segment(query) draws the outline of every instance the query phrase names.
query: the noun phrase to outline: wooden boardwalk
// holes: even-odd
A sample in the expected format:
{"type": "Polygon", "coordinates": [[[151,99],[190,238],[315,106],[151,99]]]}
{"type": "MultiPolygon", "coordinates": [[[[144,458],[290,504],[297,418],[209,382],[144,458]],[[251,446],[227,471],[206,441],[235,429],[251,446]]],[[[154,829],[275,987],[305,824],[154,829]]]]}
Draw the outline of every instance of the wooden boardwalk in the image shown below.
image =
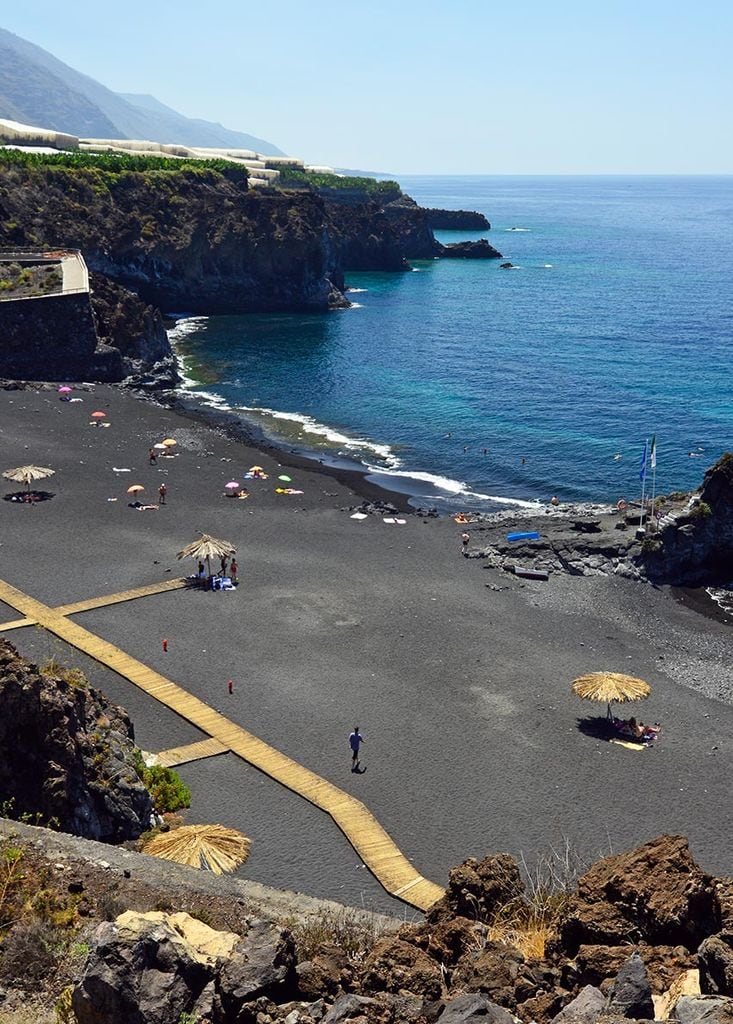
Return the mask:
{"type": "MultiPolygon", "coordinates": [[[[362,802],[293,760],[234,723],[205,703],[117,647],[68,619],[62,608],[50,608],[0,579],[0,599],[25,617],[24,624],[36,623],[113,670],[180,715],[222,746],[330,815],[369,869],[388,892],[420,910],[425,910],[444,895],[444,889],[420,875],[362,802]]],[[[148,588],[125,592],[128,596],[112,595],[124,600],[173,588],[174,580],[156,590],[148,588]]],[[[62,607],[79,611],[92,607],[101,607],[106,601],[100,600],[62,607]]]]}
{"type": "Polygon", "coordinates": [[[168,749],[153,755],[156,764],[166,767],[172,767],[213,756],[229,752],[229,748],[214,738],[192,743],[187,745],[168,749]]]}

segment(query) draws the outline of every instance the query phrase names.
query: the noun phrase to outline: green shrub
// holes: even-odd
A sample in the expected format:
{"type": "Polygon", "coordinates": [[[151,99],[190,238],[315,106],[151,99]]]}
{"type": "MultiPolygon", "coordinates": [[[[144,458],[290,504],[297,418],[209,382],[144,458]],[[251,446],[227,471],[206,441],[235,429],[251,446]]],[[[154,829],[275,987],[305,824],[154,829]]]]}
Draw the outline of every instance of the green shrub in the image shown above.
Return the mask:
{"type": "Polygon", "coordinates": [[[355,176],[343,176],[335,174],[305,171],[296,168],[282,167],[280,171],[279,185],[286,187],[297,187],[315,189],[330,189],[342,191],[358,191],[363,192],[371,198],[380,198],[386,201],[398,198],[401,194],[401,188],[397,182],[390,180],[378,180],[374,178],[355,176]]]}
{"type": "Polygon", "coordinates": [[[135,766],[139,776],[151,795],[156,811],[161,814],[165,814],[190,807],[191,799],[191,791],[173,769],[159,765],[145,766],[141,756],[136,759],[135,766]]]}
{"type": "Polygon", "coordinates": [[[710,517],[712,514],[712,510],[710,506],[707,502],[701,501],[691,508],[689,515],[693,518],[698,518],[702,519],[710,517]]]}
{"type": "Polygon", "coordinates": [[[17,150],[0,150],[0,165],[19,165],[33,168],[48,167],[96,172],[89,175],[89,180],[98,188],[104,189],[109,176],[118,176],[128,172],[140,173],[147,172],[173,174],[192,171],[197,172],[213,171],[235,181],[247,181],[247,168],[241,164],[218,158],[197,160],[158,156],[136,155],[124,153],[102,153],[96,154],[84,151],[61,152],[49,154],[33,153],[17,150]]]}

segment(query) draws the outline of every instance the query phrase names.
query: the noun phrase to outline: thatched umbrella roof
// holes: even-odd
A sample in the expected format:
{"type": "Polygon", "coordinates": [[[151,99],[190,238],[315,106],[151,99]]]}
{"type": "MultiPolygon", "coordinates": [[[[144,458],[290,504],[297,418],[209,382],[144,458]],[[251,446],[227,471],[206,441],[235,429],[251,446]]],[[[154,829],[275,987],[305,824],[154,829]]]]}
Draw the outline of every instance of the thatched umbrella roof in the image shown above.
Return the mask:
{"type": "Polygon", "coordinates": [[[3,478],[14,481],[25,483],[29,490],[31,482],[49,477],[54,475],[55,471],[49,468],[32,465],[26,465],[16,468],[7,470],[2,473],[3,478]]]}
{"type": "Polygon", "coordinates": [[[210,535],[203,533],[199,538],[177,553],[177,559],[190,557],[198,560],[215,558],[230,557],[236,553],[236,548],[228,541],[215,538],[210,535]]]}
{"type": "Polygon", "coordinates": [[[597,672],[584,675],[574,680],[572,684],[572,691],[582,699],[606,702],[608,706],[608,717],[611,713],[610,704],[615,701],[620,703],[645,699],[651,692],[651,686],[643,680],[624,674],[609,672],[597,672]]]}
{"type": "Polygon", "coordinates": [[[161,858],[194,867],[209,870],[216,874],[233,871],[248,858],[251,845],[251,840],[240,832],[220,825],[188,825],[157,835],[143,846],[144,852],[161,858]]]}

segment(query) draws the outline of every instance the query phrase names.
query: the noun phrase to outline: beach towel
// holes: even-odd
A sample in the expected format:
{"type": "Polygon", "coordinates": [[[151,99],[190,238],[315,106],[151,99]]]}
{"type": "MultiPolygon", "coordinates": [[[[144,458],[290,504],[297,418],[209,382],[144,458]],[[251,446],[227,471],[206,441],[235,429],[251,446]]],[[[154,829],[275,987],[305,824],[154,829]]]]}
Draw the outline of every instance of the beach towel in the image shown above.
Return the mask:
{"type": "Polygon", "coordinates": [[[614,738],[609,741],[610,743],[624,747],[627,749],[634,750],[636,751],[645,749],[645,745],[641,743],[637,743],[629,741],[614,738]]]}
{"type": "Polygon", "coordinates": [[[124,473],[131,472],[131,469],[127,468],[123,468],[113,467],[113,471],[117,473],[124,473]]]}
{"type": "Polygon", "coordinates": [[[399,525],[404,525],[406,524],[406,520],[402,518],[395,518],[394,522],[399,525]]]}
{"type": "Polygon", "coordinates": [[[396,522],[394,518],[390,517],[383,517],[383,521],[385,524],[394,525],[395,523],[396,522]]]}
{"type": "Polygon", "coordinates": [[[358,520],[363,520],[368,518],[367,514],[359,512],[354,512],[350,517],[351,519],[358,520]]]}

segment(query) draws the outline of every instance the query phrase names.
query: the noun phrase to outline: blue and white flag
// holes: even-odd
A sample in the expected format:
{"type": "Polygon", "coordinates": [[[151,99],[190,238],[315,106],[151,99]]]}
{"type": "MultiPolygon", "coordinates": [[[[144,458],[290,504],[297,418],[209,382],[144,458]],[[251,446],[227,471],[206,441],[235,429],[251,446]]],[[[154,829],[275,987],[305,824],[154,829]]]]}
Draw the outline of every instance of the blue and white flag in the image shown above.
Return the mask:
{"type": "Polygon", "coordinates": [[[646,476],[646,472],[648,449],[648,439],[646,439],[641,459],[639,477],[642,482],[644,482],[646,476]]]}

